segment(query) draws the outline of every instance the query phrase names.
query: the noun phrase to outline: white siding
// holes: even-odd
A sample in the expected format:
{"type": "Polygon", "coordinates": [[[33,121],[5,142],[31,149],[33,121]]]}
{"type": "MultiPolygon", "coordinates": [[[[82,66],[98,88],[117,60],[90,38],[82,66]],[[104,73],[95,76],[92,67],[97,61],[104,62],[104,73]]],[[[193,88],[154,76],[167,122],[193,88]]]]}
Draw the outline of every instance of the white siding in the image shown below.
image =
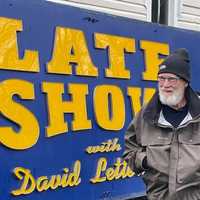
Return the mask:
{"type": "Polygon", "coordinates": [[[177,0],[177,5],[175,6],[177,10],[177,14],[175,15],[176,17],[174,25],[177,27],[179,27],[193,30],[200,31],[200,0],[177,0]]]}
{"type": "Polygon", "coordinates": [[[151,0],[47,0],[50,1],[74,6],[102,12],[115,15],[122,16],[145,21],[151,21],[151,0]]]}

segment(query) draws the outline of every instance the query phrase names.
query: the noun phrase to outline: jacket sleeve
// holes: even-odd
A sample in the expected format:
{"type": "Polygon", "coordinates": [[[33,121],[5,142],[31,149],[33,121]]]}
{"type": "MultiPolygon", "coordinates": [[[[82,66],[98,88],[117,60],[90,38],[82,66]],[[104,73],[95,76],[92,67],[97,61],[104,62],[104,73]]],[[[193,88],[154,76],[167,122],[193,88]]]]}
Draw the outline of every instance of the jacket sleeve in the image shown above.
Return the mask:
{"type": "Polygon", "coordinates": [[[139,123],[141,113],[139,113],[139,115],[134,118],[134,119],[130,124],[125,134],[125,150],[123,154],[123,157],[126,161],[131,169],[137,174],[139,174],[147,169],[147,166],[144,166],[143,164],[146,159],[146,148],[142,147],[141,144],[139,144],[138,140],[141,129],[141,127],[138,127],[140,122],[139,123]]]}

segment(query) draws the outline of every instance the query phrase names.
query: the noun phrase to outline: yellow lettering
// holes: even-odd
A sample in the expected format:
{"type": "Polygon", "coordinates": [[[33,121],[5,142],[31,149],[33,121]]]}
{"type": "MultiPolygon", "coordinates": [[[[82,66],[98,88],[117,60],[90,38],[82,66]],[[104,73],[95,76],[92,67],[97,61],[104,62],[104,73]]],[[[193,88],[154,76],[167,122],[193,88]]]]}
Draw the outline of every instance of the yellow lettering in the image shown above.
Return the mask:
{"type": "Polygon", "coordinates": [[[14,173],[19,180],[23,180],[23,182],[20,189],[16,190],[13,190],[11,193],[16,196],[24,194],[29,194],[33,192],[35,188],[35,182],[34,178],[31,174],[30,170],[20,167],[18,167],[14,169],[14,173]]]}
{"type": "Polygon", "coordinates": [[[43,92],[47,93],[48,104],[49,114],[49,125],[47,128],[47,137],[49,137],[64,133],[68,131],[68,126],[67,122],[64,121],[64,113],[73,113],[74,115],[74,119],[72,123],[72,130],[79,130],[90,129],[91,127],[91,120],[87,119],[86,95],[88,94],[88,86],[83,84],[70,84],[68,85],[69,89],[69,94],[71,94],[71,101],[63,101],[62,96],[64,92],[64,85],[60,83],[56,83],[44,82],[42,86],[43,86],[43,92]]]}
{"type": "Polygon", "coordinates": [[[37,120],[33,113],[23,106],[18,103],[14,102],[12,98],[14,95],[18,95],[20,99],[35,99],[34,92],[34,88],[33,84],[27,81],[14,79],[9,79],[11,80],[6,80],[0,83],[0,110],[1,114],[12,121],[16,123],[20,126],[20,131],[16,132],[10,127],[0,127],[0,139],[1,143],[10,148],[15,149],[21,150],[29,148],[33,146],[37,142],[39,135],[39,125],[37,120]]]}
{"type": "Polygon", "coordinates": [[[67,168],[64,169],[65,174],[62,177],[61,182],[61,186],[63,187],[72,186],[70,187],[75,186],[76,186],[80,184],[81,182],[80,174],[81,168],[81,164],[79,160],[77,160],[74,165],[74,169],[73,172],[68,175],[68,173],[69,169],[67,168]]]}
{"type": "Polygon", "coordinates": [[[132,111],[133,115],[136,115],[137,112],[140,111],[141,107],[141,99],[140,101],[141,95],[141,88],[133,87],[128,87],[127,92],[130,97],[132,106],[132,111]]]}
{"type": "Polygon", "coordinates": [[[125,178],[126,176],[127,164],[124,160],[122,163],[120,158],[117,158],[117,160],[115,164],[115,177],[116,179],[125,178]]]}
{"type": "Polygon", "coordinates": [[[93,146],[89,146],[86,148],[86,152],[90,154],[100,152],[109,152],[120,151],[121,149],[120,143],[119,145],[118,143],[119,139],[117,138],[112,139],[114,140],[109,139],[108,141],[104,142],[101,143],[101,145],[93,146]]]}
{"type": "Polygon", "coordinates": [[[49,73],[66,74],[72,74],[72,68],[70,64],[74,63],[74,64],[78,65],[76,67],[76,75],[87,76],[98,76],[98,70],[94,65],[91,60],[88,50],[84,34],[82,31],[74,29],[60,27],[56,27],[56,32],[54,48],[52,60],[47,64],[47,70],[49,73]]]}
{"type": "Polygon", "coordinates": [[[52,176],[51,176],[50,180],[48,186],[49,184],[49,189],[50,187],[53,191],[54,190],[60,186],[61,178],[61,176],[59,175],[54,175],[52,176]]]}
{"type": "Polygon", "coordinates": [[[107,180],[109,181],[113,180],[115,176],[115,172],[113,168],[108,168],[105,173],[107,180]]]}
{"type": "Polygon", "coordinates": [[[149,80],[156,81],[157,79],[157,75],[159,66],[163,60],[162,58],[159,58],[159,54],[166,55],[170,54],[169,53],[169,46],[168,44],[155,42],[142,40],[140,42],[141,47],[144,51],[145,55],[145,67],[146,69],[144,73],[143,74],[143,79],[145,80],[149,80]]]}
{"type": "Polygon", "coordinates": [[[125,106],[123,94],[120,88],[116,86],[106,85],[96,86],[94,93],[94,106],[96,119],[99,126],[107,130],[119,130],[124,127],[125,117],[125,106]],[[111,107],[109,111],[109,108],[109,100],[110,98],[111,107]]]}
{"type": "Polygon", "coordinates": [[[64,175],[62,177],[61,181],[61,185],[63,188],[68,186],[68,181],[67,181],[69,169],[68,168],[64,168],[63,171],[64,171],[64,175]]]}
{"type": "Polygon", "coordinates": [[[121,178],[123,179],[127,177],[131,177],[134,176],[134,172],[131,171],[133,173],[130,173],[130,169],[128,166],[126,161],[122,161],[121,158],[117,158],[117,160],[115,164],[115,179],[119,179],[121,178]]]}
{"type": "MultiPolygon", "coordinates": [[[[135,174],[128,165],[127,170],[127,176],[131,178],[131,177],[135,175],[135,174]]],[[[125,162],[125,161],[124,160],[124,162],[125,162]]]]}
{"type": "Polygon", "coordinates": [[[101,173],[106,170],[107,165],[107,161],[106,158],[100,158],[98,161],[96,173],[95,177],[89,180],[93,183],[97,183],[106,181],[106,177],[104,176],[105,177],[101,177],[101,173]]]}
{"type": "Polygon", "coordinates": [[[108,48],[109,54],[109,60],[110,66],[109,64],[109,69],[106,69],[105,72],[106,77],[130,79],[130,71],[126,69],[125,63],[124,52],[128,53],[132,53],[135,52],[135,40],[132,38],[127,38],[118,36],[96,33],[95,36],[95,45],[97,48],[106,49],[108,48]]]}
{"type": "Polygon", "coordinates": [[[143,102],[141,104],[141,100],[142,90],[141,88],[133,87],[128,87],[127,92],[130,97],[132,106],[133,115],[134,115],[139,112],[142,106],[143,105],[147,103],[148,103],[148,102],[152,97],[155,92],[155,88],[144,88],[143,102]]]}
{"type": "Polygon", "coordinates": [[[24,54],[24,58],[22,59],[19,58],[18,47],[17,40],[17,36],[16,32],[18,31],[22,31],[22,22],[23,21],[9,18],[0,17],[0,65],[0,69],[13,70],[31,72],[39,72],[39,63],[38,52],[36,51],[25,50],[24,54]]]}
{"type": "Polygon", "coordinates": [[[48,190],[49,186],[48,185],[48,177],[46,176],[42,176],[38,178],[36,187],[39,192],[48,190]]]}
{"type": "Polygon", "coordinates": [[[147,104],[150,100],[154,94],[156,90],[155,88],[144,88],[144,95],[143,104],[147,104]]]}
{"type": "Polygon", "coordinates": [[[53,190],[57,189],[59,187],[65,188],[66,187],[71,187],[79,185],[81,182],[80,174],[81,168],[81,163],[78,159],[74,164],[74,167],[72,172],[70,173],[68,168],[64,168],[64,174],[60,175],[59,174],[55,175],[53,175],[49,178],[46,176],[42,176],[35,179],[31,173],[31,171],[27,169],[20,167],[18,167],[14,169],[14,173],[15,175],[18,179],[23,181],[21,186],[19,189],[11,191],[11,193],[15,196],[23,195],[25,194],[29,194],[36,190],[39,192],[42,192],[50,189],[53,190]]]}
{"type": "Polygon", "coordinates": [[[113,180],[129,178],[135,175],[136,174],[132,171],[131,171],[126,162],[127,161],[123,161],[121,158],[117,158],[117,160],[113,167],[107,168],[107,162],[106,158],[100,158],[98,162],[97,167],[96,174],[94,178],[90,179],[91,182],[95,184],[96,183],[107,181],[111,181],[113,180]]]}
{"type": "Polygon", "coordinates": [[[71,186],[76,186],[80,184],[81,180],[80,176],[79,178],[81,169],[81,165],[80,161],[77,160],[74,165],[74,170],[70,175],[69,173],[68,181],[68,185],[71,186]]]}

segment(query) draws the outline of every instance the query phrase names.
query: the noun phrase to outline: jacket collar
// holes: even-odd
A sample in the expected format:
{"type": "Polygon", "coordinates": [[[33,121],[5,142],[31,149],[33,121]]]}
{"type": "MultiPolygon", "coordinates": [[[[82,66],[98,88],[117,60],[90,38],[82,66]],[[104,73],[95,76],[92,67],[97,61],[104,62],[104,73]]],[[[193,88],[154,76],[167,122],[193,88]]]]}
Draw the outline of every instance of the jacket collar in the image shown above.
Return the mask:
{"type": "MultiPolygon", "coordinates": [[[[158,91],[156,91],[152,98],[147,105],[144,111],[144,119],[150,122],[150,123],[154,123],[157,122],[160,114],[161,108],[162,110],[162,105],[159,99],[158,91]]],[[[198,97],[197,93],[193,91],[193,90],[189,85],[186,90],[186,98],[189,105],[189,111],[192,117],[193,118],[197,118],[199,115],[200,117],[200,97],[198,97]]]]}

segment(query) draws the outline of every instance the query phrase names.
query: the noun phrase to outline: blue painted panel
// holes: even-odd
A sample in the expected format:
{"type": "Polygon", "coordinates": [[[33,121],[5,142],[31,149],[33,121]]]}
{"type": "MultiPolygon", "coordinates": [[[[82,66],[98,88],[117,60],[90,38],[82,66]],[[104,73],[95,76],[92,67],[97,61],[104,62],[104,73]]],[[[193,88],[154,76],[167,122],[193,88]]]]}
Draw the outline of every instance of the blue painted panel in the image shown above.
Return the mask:
{"type": "MultiPolygon", "coordinates": [[[[156,89],[156,82],[146,81],[142,80],[142,73],[145,69],[144,56],[139,44],[139,40],[146,40],[164,43],[168,43],[171,50],[181,47],[187,48],[191,53],[191,60],[193,80],[192,85],[196,90],[200,90],[199,78],[199,59],[200,45],[200,33],[196,32],[177,29],[120,17],[116,17],[100,13],[38,0],[31,1],[23,0],[0,0],[0,17],[19,19],[23,21],[23,32],[17,32],[19,52],[20,57],[23,57],[24,49],[37,50],[39,53],[40,69],[40,73],[33,73],[5,70],[0,70],[0,80],[14,79],[19,79],[26,80],[34,84],[35,94],[35,100],[22,100],[14,96],[14,100],[22,104],[34,113],[39,122],[40,128],[40,134],[39,139],[35,145],[28,149],[19,151],[13,150],[2,145],[0,147],[0,198],[4,200],[53,200],[57,199],[62,200],[67,199],[74,200],[85,199],[89,200],[106,199],[120,199],[139,196],[145,193],[145,188],[141,178],[137,177],[115,180],[94,184],[90,183],[90,179],[95,176],[98,159],[104,156],[108,162],[108,167],[113,167],[116,158],[122,155],[124,144],[124,133],[133,115],[132,114],[130,98],[127,95],[127,87],[132,86],[142,88],[152,87],[156,89]],[[69,83],[77,83],[88,84],[89,90],[87,101],[88,118],[92,120],[92,129],[88,130],[74,131],[69,130],[67,133],[48,138],[45,135],[45,129],[48,125],[48,114],[46,97],[41,88],[41,83],[45,81],[65,83],[66,89],[69,83]],[[55,33],[56,26],[67,27],[82,30],[85,35],[91,57],[95,65],[99,68],[99,77],[90,77],[76,76],[73,70],[73,75],[67,75],[49,74],[46,70],[46,65],[52,56],[55,33]],[[103,84],[116,85],[121,89],[124,95],[126,112],[126,119],[124,127],[118,131],[110,131],[102,129],[98,124],[95,118],[93,103],[94,89],[98,86],[103,84]],[[10,192],[20,188],[22,182],[15,177],[13,170],[16,167],[23,167],[30,170],[34,177],[47,176],[49,177],[54,174],[62,174],[63,168],[67,167],[71,169],[76,160],[80,160],[81,164],[81,183],[77,186],[73,187],[59,188],[42,192],[34,191],[27,195],[13,196],[10,192]],[[104,74],[105,68],[109,65],[108,56],[106,50],[101,50],[94,47],[94,33],[102,33],[134,38],[136,42],[136,53],[125,55],[126,65],[131,71],[131,80],[111,78],[106,78],[104,74]],[[118,152],[98,153],[89,155],[84,151],[88,146],[101,144],[101,143],[113,138],[119,138],[119,143],[123,149],[118,152]]],[[[10,126],[15,130],[19,130],[19,127],[14,123],[1,115],[0,120],[0,126],[10,126]]],[[[66,114],[65,119],[70,125],[73,118],[72,114],[66,114]]],[[[69,99],[66,90],[63,99],[69,99]]]]}

